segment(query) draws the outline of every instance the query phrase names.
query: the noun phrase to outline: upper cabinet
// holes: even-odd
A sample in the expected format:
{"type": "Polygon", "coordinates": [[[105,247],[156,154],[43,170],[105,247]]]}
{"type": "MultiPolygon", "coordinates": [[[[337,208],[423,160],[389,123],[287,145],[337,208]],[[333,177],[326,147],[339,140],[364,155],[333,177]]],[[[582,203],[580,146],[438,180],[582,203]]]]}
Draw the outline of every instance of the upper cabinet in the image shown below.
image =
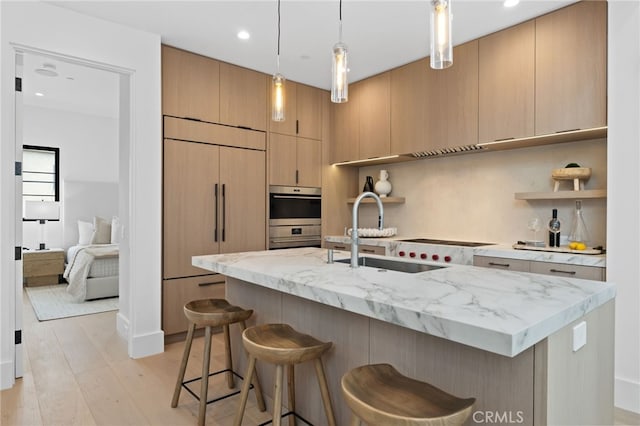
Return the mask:
{"type": "Polygon", "coordinates": [[[527,137],[534,134],[535,68],[535,44],[536,30],[534,21],[529,21],[479,39],[479,143],[527,137]]]}
{"type": "Polygon", "coordinates": [[[596,1],[583,1],[535,19],[536,28],[535,121],[535,134],[540,135],[579,129],[585,129],[606,126],[606,105],[607,3],[596,1]]]}
{"type": "Polygon", "coordinates": [[[271,133],[270,138],[269,161],[269,185],[275,185],[294,186],[317,187],[321,187],[321,165],[322,145],[320,140],[300,138],[293,136],[271,133]]]}
{"type": "Polygon", "coordinates": [[[391,124],[390,103],[390,72],[386,72],[356,83],[360,105],[359,112],[359,158],[364,159],[373,158],[390,155],[390,150],[391,132],[390,128],[391,124]]]}
{"type": "Polygon", "coordinates": [[[427,125],[426,120],[428,104],[427,94],[428,88],[428,81],[429,57],[408,64],[392,70],[390,83],[391,91],[390,102],[391,126],[391,153],[405,153],[421,151],[427,144],[427,125]]]}
{"type": "Polygon", "coordinates": [[[332,134],[331,153],[332,163],[357,160],[359,156],[360,130],[359,125],[359,92],[357,83],[349,86],[349,98],[347,103],[331,104],[331,120],[332,134]]]}
{"type": "Polygon", "coordinates": [[[314,139],[318,140],[322,139],[322,97],[325,92],[320,89],[290,81],[286,81],[285,86],[285,121],[281,122],[270,121],[269,130],[276,133],[314,139]]]}
{"type": "Polygon", "coordinates": [[[265,131],[267,130],[267,109],[268,75],[226,63],[220,63],[220,122],[229,125],[265,131]]]}
{"type": "Polygon", "coordinates": [[[220,63],[215,60],[168,46],[162,45],[162,106],[163,114],[178,117],[196,119],[215,123],[220,121],[219,101],[220,97],[219,77],[220,73],[220,63]]]}
{"type": "MultiPolygon", "coordinates": [[[[478,41],[476,40],[458,46],[453,49],[454,61],[452,66],[443,70],[433,70],[428,66],[424,71],[428,76],[426,116],[421,119],[427,123],[427,139],[424,151],[444,149],[475,144],[478,139],[478,41]]],[[[396,152],[401,155],[407,152],[396,152]]]]}

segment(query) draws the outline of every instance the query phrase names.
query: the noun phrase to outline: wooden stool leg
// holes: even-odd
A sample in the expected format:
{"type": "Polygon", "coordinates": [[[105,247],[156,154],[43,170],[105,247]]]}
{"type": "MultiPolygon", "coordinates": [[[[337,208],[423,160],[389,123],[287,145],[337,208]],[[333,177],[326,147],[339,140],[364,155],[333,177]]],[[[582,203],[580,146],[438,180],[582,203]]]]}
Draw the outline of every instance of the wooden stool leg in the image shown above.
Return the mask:
{"type": "MultiPolygon", "coordinates": [[[[254,391],[256,396],[256,400],[259,410],[262,412],[266,411],[266,406],[260,384],[258,375],[257,370],[253,369],[253,374],[250,380],[249,376],[245,375],[245,381],[251,381],[254,387],[254,391]]],[[[246,328],[246,324],[245,321],[241,321],[241,326],[243,333],[246,328]]],[[[251,369],[247,371],[252,371],[251,369]]]]}
{"type": "Polygon", "coordinates": [[[242,421],[250,387],[251,381],[247,379],[250,378],[255,369],[256,358],[250,355],[247,369],[241,392],[241,399],[239,407],[235,417],[234,426],[241,426],[242,421]]]}
{"type": "Polygon", "coordinates": [[[196,327],[194,323],[190,323],[189,326],[182,359],[176,384],[173,396],[171,403],[171,407],[173,408],[177,407],[178,402],[184,379],[185,374],[192,343],[194,331],[196,327]]]}
{"type": "Polygon", "coordinates": [[[316,358],[314,361],[315,368],[318,381],[323,401],[326,415],[329,426],[335,426],[336,424],[331,402],[327,383],[322,362],[320,358],[316,358]]]}
{"type": "Polygon", "coordinates": [[[354,414],[352,414],[350,424],[350,426],[360,426],[361,424],[361,422],[359,418],[354,414]]]}
{"type": "Polygon", "coordinates": [[[205,330],[205,345],[204,349],[203,360],[201,384],[200,399],[198,421],[198,426],[204,426],[205,422],[207,402],[208,384],[210,363],[211,341],[211,327],[207,326],[205,330]]]}
{"type": "Polygon", "coordinates": [[[229,324],[223,325],[223,330],[225,345],[225,368],[228,370],[226,374],[228,387],[231,389],[235,387],[234,377],[232,371],[233,367],[230,344],[229,324]]]}
{"type": "Polygon", "coordinates": [[[274,390],[274,403],[273,414],[272,418],[274,426],[281,426],[282,405],[283,377],[284,366],[280,364],[276,364],[276,378],[274,390]]]}
{"type": "MultiPolygon", "coordinates": [[[[295,412],[295,382],[294,365],[290,363],[287,367],[287,374],[288,396],[289,409],[291,412],[295,412]]],[[[289,426],[296,426],[296,418],[294,414],[289,417],[289,426]]]]}

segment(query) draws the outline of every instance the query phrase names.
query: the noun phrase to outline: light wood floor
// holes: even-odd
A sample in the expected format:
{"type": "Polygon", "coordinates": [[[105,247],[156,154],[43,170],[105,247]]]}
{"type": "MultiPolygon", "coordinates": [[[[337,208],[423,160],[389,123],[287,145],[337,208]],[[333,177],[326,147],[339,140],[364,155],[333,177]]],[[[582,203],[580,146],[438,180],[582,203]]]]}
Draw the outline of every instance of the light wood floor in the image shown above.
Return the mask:
{"type": "MultiPolygon", "coordinates": [[[[25,294],[24,301],[24,325],[23,329],[25,374],[12,389],[0,392],[0,425],[17,425],[33,426],[42,425],[111,425],[115,426],[134,425],[196,425],[198,404],[193,397],[183,390],[177,409],[169,407],[183,348],[183,342],[167,345],[163,354],[136,360],[128,357],[125,343],[115,331],[115,312],[42,322],[37,321],[25,294]]],[[[206,424],[212,426],[231,425],[240,397],[236,396],[208,406],[206,424]]],[[[200,376],[203,339],[198,337],[194,342],[187,372],[189,378],[200,376]]],[[[252,391],[243,424],[254,425],[270,419],[269,414],[258,412],[252,391]]],[[[221,335],[215,335],[213,344],[211,372],[223,368],[222,345],[221,335]]],[[[640,425],[640,415],[616,409],[615,425],[640,425]]],[[[226,392],[223,374],[211,379],[210,395],[220,395],[226,392]]]]}
{"type": "MultiPolygon", "coordinates": [[[[24,345],[24,378],[18,379],[14,388],[1,392],[0,425],[65,425],[115,425],[197,425],[198,402],[186,391],[182,390],[178,408],[171,408],[170,404],[183,350],[183,342],[167,345],[163,354],[136,360],[128,357],[125,341],[120,338],[115,328],[117,312],[112,312],[41,322],[37,320],[25,294],[23,338],[24,345]]],[[[206,425],[232,425],[239,399],[239,395],[208,405],[206,425]]],[[[200,376],[202,362],[203,338],[195,338],[186,377],[191,378],[200,376]]],[[[255,404],[255,397],[251,391],[243,424],[254,425],[270,419],[269,413],[260,413],[255,404]]],[[[211,366],[211,372],[224,368],[222,334],[214,336],[211,366]]],[[[210,398],[228,393],[223,374],[210,378],[210,398]]],[[[199,382],[195,382],[194,390],[199,393],[199,382]]],[[[237,380],[237,387],[243,383],[237,380]]]]}

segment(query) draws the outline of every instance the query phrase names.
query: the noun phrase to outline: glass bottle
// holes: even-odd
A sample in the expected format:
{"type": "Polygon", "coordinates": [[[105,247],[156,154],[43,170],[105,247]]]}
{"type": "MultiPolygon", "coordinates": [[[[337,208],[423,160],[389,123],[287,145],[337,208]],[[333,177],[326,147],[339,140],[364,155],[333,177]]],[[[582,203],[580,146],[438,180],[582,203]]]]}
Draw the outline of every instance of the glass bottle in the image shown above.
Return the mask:
{"type": "Polygon", "coordinates": [[[574,214],[570,233],[568,237],[569,242],[575,242],[582,243],[586,244],[590,239],[588,231],[583,217],[582,210],[581,201],[577,200],[574,214]]]}

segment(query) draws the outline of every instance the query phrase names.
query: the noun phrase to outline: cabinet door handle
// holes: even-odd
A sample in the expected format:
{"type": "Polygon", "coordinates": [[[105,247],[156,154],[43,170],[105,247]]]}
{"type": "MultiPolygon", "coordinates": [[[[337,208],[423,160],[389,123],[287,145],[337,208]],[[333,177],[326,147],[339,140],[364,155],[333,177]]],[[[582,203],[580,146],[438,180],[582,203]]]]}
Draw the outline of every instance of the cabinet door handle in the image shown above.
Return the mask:
{"type": "Polygon", "coordinates": [[[222,184],[222,241],[225,242],[226,224],[226,184],[222,184]]]}
{"type": "Polygon", "coordinates": [[[576,271],[566,271],[554,269],[550,269],[550,272],[555,273],[559,273],[571,275],[575,275],[576,273],[576,271]]]}
{"type": "Polygon", "coordinates": [[[296,134],[300,133],[299,132],[299,120],[296,120],[296,134]]]}
{"type": "Polygon", "coordinates": [[[346,248],[346,246],[342,245],[343,246],[339,245],[334,245],[334,247],[333,245],[334,249],[345,250],[346,248]]]}
{"type": "Polygon", "coordinates": [[[510,140],[514,140],[516,138],[514,137],[507,137],[505,138],[495,139],[494,142],[498,142],[510,140]]]}
{"type": "Polygon", "coordinates": [[[495,266],[509,268],[510,266],[510,264],[506,263],[501,263],[489,262],[488,264],[491,266],[495,266]]]}
{"type": "Polygon", "coordinates": [[[214,219],[214,242],[218,242],[218,218],[217,220],[219,204],[218,199],[218,185],[216,182],[214,189],[215,204],[214,219]]]}
{"type": "Polygon", "coordinates": [[[577,128],[573,128],[575,129],[570,129],[558,131],[554,132],[556,133],[564,133],[569,132],[578,131],[581,129],[577,128]]]}
{"type": "Polygon", "coordinates": [[[362,248],[359,250],[365,253],[371,253],[375,254],[375,250],[372,249],[362,248]]]}
{"type": "Polygon", "coordinates": [[[224,284],[225,282],[223,279],[222,281],[206,282],[198,283],[198,286],[201,287],[211,286],[213,285],[224,284]]]}
{"type": "Polygon", "coordinates": [[[298,184],[299,180],[299,170],[296,170],[295,179],[296,184],[298,184]]]}

